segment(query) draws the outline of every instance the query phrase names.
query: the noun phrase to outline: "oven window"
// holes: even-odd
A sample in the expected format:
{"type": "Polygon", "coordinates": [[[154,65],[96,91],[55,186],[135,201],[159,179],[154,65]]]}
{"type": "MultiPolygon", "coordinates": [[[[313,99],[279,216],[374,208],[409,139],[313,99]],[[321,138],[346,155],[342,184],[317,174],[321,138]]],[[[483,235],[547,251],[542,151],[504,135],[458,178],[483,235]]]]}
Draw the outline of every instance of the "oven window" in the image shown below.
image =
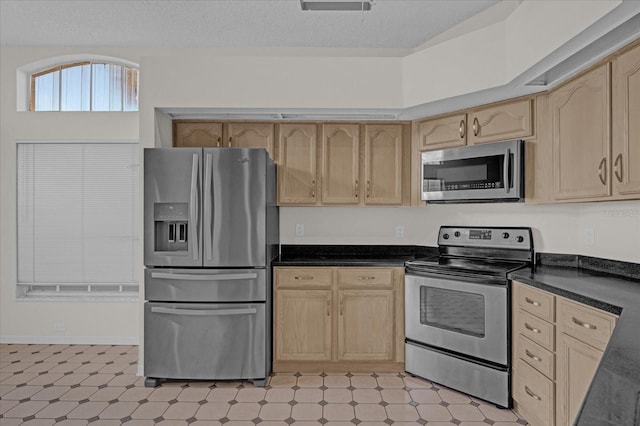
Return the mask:
{"type": "Polygon", "coordinates": [[[480,294],[431,287],[421,286],[420,291],[420,320],[422,324],[453,331],[481,338],[485,336],[485,307],[484,296],[480,294]]]}

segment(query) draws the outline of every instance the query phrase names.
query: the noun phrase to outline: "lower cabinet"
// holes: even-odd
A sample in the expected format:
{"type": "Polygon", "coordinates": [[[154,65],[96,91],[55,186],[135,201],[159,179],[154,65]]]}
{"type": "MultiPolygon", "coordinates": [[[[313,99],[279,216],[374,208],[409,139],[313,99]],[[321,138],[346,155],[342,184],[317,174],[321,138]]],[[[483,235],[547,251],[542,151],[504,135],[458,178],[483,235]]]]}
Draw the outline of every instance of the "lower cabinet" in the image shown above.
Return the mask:
{"type": "Polygon", "coordinates": [[[309,371],[338,369],[361,370],[399,371],[404,370],[404,303],[403,290],[404,268],[332,267],[317,268],[291,267],[275,267],[274,272],[275,303],[274,310],[274,372],[309,371]]]}
{"type": "Polygon", "coordinates": [[[513,282],[512,295],[513,335],[512,374],[514,409],[533,426],[569,426],[573,424],[596,371],[616,322],[617,316],[532,287],[518,282],[513,282]]]}

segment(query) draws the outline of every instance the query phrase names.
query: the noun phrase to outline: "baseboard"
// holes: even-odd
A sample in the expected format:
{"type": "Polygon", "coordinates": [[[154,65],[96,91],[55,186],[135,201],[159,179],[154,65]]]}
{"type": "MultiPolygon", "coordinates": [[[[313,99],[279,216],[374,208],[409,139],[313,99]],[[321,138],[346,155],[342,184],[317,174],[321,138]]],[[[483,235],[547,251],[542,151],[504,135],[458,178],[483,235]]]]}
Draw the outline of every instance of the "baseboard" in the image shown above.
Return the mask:
{"type": "Polygon", "coordinates": [[[143,364],[139,364],[137,367],[137,370],[136,375],[140,377],[144,376],[144,366],[143,364]]]}
{"type": "Polygon", "coordinates": [[[71,344],[94,345],[139,345],[140,341],[139,337],[115,336],[12,336],[2,335],[0,338],[0,343],[5,344],[71,344]]]}

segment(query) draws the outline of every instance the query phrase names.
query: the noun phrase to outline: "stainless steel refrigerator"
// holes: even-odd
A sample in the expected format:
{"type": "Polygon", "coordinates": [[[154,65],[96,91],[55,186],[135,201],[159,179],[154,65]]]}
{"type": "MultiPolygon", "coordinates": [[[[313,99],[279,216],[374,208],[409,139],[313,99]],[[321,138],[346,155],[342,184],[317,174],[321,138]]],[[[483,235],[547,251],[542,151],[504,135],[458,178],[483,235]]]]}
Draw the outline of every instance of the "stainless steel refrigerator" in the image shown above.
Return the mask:
{"type": "Polygon", "coordinates": [[[234,148],[151,148],[144,151],[144,257],[145,261],[144,350],[144,372],[147,386],[155,386],[163,379],[193,379],[206,380],[247,379],[263,386],[271,371],[271,313],[272,309],[271,262],[279,250],[278,209],[276,205],[276,167],[265,150],[234,148]]]}

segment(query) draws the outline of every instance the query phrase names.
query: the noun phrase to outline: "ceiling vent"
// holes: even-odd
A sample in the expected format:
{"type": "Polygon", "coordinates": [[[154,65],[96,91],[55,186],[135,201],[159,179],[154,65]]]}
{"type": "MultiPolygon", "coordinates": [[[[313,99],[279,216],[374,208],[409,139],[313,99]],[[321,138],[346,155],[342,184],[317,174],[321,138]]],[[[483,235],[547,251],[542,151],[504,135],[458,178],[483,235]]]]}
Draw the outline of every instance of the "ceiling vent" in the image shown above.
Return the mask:
{"type": "Polygon", "coordinates": [[[300,0],[301,8],[304,11],[360,11],[362,12],[371,10],[373,4],[373,0],[354,1],[344,0],[300,0]]]}

